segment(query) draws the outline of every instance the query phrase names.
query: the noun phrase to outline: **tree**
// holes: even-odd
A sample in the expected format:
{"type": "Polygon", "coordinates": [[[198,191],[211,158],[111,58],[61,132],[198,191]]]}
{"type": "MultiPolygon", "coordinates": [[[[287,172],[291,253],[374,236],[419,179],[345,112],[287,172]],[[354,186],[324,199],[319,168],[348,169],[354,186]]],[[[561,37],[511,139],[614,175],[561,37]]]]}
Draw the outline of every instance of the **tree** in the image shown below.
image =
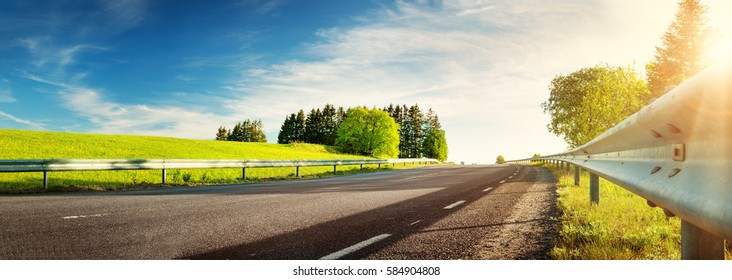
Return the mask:
{"type": "Polygon", "coordinates": [[[668,87],[677,85],[698,72],[709,64],[704,57],[710,45],[710,39],[714,32],[707,24],[706,13],[707,7],[701,4],[699,0],[684,0],[678,3],[678,10],[672,23],[662,37],[662,45],[656,48],[656,53],[653,61],[646,66],[648,85],[653,98],[657,98],[664,94],[668,87]]]}
{"type": "Polygon", "coordinates": [[[648,95],[648,90],[644,81],[630,68],[612,67],[608,65],[599,65],[594,67],[581,69],[566,76],[558,76],[553,79],[550,85],[550,96],[548,101],[541,104],[543,111],[551,115],[551,122],[547,126],[550,132],[563,137],[571,148],[577,147],[591,140],[643,107],[648,95]]]}
{"type": "MultiPolygon", "coordinates": [[[[237,123],[231,131],[226,133],[227,135],[225,140],[229,141],[248,142],[267,142],[266,137],[261,120],[250,121],[249,119],[242,122],[237,123]]],[[[226,130],[223,126],[219,128],[219,133],[217,133],[217,139],[222,140],[218,138],[221,133],[223,128],[224,132],[226,130]]]]}
{"type": "Polygon", "coordinates": [[[422,143],[424,139],[424,130],[423,132],[424,116],[416,103],[407,110],[404,122],[407,132],[405,139],[405,153],[404,157],[411,158],[417,158],[422,157],[422,143]]]}
{"type": "Polygon", "coordinates": [[[305,131],[306,119],[305,114],[303,110],[301,110],[297,113],[293,127],[293,138],[292,142],[304,142],[305,140],[305,131]]]}
{"type": "Polygon", "coordinates": [[[284,122],[278,135],[278,144],[288,144],[295,141],[295,130],[296,114],[292,114],[286,118],[284,122]]]}
{"type": "Polygon", "coordinates": [[[398,130],[398,126],[392,118],[384,111],[377,109],[373,109],[369,110],[364,107],[357,107],[348,110],[346,117],[339,127],[336,143],[344,152],[377,157],[396,157],[398,154],[399,135],[398,130]]]}
{"type": "Polygon", "coordinates": [[[503,156],[501,155],[499,155],[496,160],[496,164],[504,164],[506,162],[503,156]]]}
{"type": "Polygon", "coordinates": [[[322,120],[321,113],[320,109],[312,109],[310,113],[306,117],[304,133],[304,142],[308,143],[317,144],[322,144],[321,138],[322,134],[322,120]]]}
{"type": "Polygon", "coordinates": [[[230,133],[224,126],[220,126],[218,129],[215,140],[226,141],[229,137],[230,133]]]}
{"type": "Polygon", "coordinates": [[[321,113],[322,136],[321,136],[323,144],[328,145],[334,145],[337,137],[338,126],[339,122],[337,112],[334,106],[330,104],[326,104],[321,113]]]}
{"type": "Polygon", "coordinates": [[[431,129],[427,134],[424,140],[423,145],[423,152],[425,157],[432,158],[436,159],[443,162],[447,159],[448,153],[448,149],[446,140],[445,135],[445,131],[440,129],[431,129]]]}
{"type": "Polygon", "coordinates": [[[232,130],[228,138],[226,139],[229,141],[233,141],[244,142],[244,129],[241,123],[237,123],[232,130]]]}

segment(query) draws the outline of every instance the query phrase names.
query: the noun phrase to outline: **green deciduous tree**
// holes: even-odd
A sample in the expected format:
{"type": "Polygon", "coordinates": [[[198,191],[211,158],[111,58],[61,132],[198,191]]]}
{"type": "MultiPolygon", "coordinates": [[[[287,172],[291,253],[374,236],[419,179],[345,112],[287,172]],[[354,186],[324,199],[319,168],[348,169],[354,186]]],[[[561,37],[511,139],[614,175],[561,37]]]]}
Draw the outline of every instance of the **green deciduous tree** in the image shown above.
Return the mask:
{"type": "Polygon", "coordinates": [[[217,140],[222,140],[244,142],[267,142],[266,137],[261,120],[250,121],[249,119],[244,121],[236,124],[233,129],[229,132],[227,131],[225,139],[219,139],[219,135],[223,135],[222,132],[227,130],[225,127],[220,127],[217,136],[217,140]]]}
{"type": "Polygon", "coordinates": [[[504,164],[506,162],[503,156],[501,155],[499,155],[496,160],[496,164],[504,164]]]}
{"type": "Polygon", "coordinates": [[[358,107],[347,110],[346,117],[339,127],[336,143],[344,152],[377,157],[397,157],[399,152],[398,150],[399,140],[398,126],[393,119],[384,111],[377,109],[367,109],[363,107],[358,107]]]}
{"type": "Polygon", "coordinates": [[[230,133],[224,126],[220,126],[218,129],[215,140],[217,140],[226,141],[229,137],[230,133]]]}
{"type": "Polygon", "coordinates": [[[653,97],[658,97],[664,94],[668,87],[677,85],[698,72],[709,64],[704,56],[710,46],[712,36],[714,32],[707,24],[706,13],[707,7],[701,4],[699,0],[684,0],[678,3],[679,8],[674,20],[662,37],[662,43],[660,47],[656,47],[656,53],[653,61],[646,66],[648,86],[653,97]]]}
{"type": "Polygon", "coordinates": [[[648,90],[644,81],[629,67],[612,67],[608,65],[599,65],[594,67],[582,69],[565,76],[558,76],[553,79],[550,85],[550,98],[541,105],[545,113],[551,114],[551,122],[547,126],[549,131],[563,137],[571,148],[577,147],[591,140],[643,107],[648,97],[648,90]]]}

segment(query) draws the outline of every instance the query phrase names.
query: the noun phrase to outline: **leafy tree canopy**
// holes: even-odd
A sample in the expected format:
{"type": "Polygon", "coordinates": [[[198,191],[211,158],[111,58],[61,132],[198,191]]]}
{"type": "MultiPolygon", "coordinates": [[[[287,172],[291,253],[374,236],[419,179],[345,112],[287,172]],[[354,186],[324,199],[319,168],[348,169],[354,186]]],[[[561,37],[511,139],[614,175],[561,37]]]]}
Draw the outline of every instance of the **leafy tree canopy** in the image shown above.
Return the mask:
{"type": "Polygon", "coordinates": [[[399,153],[398,147],[399,143],[399,127],[394,120],[388,113],[378,109],[367,109],[363,107],[357,107],[348,110],[345,118],[339,127],[336,143],[344,152],[379,157],[396,158],[399,153]]]}
{"type": "Polygon", "coordinates": [[[591,140],[642,108],[648,97],[648,89],[644,81],[629,67],[612,67],[605,64],[579,70],[568,75],[555,77],[550,84],[550,99],[541,105],[545,113],[551,114],[551,122],[547,126],[550,132],[563,137],[571,148],[577,147],[591,140]]]}

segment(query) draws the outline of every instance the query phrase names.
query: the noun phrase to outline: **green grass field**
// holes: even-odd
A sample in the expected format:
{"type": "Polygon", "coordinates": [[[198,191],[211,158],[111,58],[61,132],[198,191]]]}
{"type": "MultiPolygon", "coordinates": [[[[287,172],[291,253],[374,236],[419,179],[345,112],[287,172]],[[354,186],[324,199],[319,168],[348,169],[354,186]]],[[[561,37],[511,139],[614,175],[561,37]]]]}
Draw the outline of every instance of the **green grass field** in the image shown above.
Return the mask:
{"type": "MultiPolygon", "coordinates": [[[[558,181],[558,206],[561,212],[561,222],[560,235],[551,254],[554,259],[575,260],[579,259],[600,260],[673,260],[681,258],[680,219],[676,217],[668,218],[660,208],[652,208],[647,205],[646,200],[604,179],[600,178],[600,199],[598,205],[591,205],[589,199],[589,173],[582,172],[579,187],[574,186],[574,169],[569,173],[549,165],[544,165],[554,173],[558,181]]],[[[730,259],[729,243],[727,243],[727,259],[730,259]]]]}
{"type": "MultiPolygon", "coordinates": [[[[298,143],[285,145],[261,143],[249,143],[140,136],[87,134],[0,129],[0,159],[41,159],[64,158],[105,159],[278,159],[356,159],[364,157],[338,153],[333,147],[298,143]]],[[[131,171],[107,171],[53,172],[49,173],[49,191],[88,190],[109,190],[159,186],[161,181],[161,170],[133,170],[131,171]]],[[[241,183],[241,169],[237,168],[216,169],[168,170],[167,181],[169,185],[191,185],[241,183]]],[[[41,191],[42,173],[0,173],[0,192],[9,193],[41,191]]],[[[247,168],[247,181],[278,180],[295,176],[295,167],[290,168],[247,168]]],[[[301,167],[301,177],[318,177],[332,175],[332,167],[301,167]]],[[[359,166],[338,166],[339,174],[358,172],[359,166]]],[[[365,166],[367,172],[375,170],[375,166],[365,166]]],[[[388,168],[403,168],[397,167],[385,166],[388,168]]]]}

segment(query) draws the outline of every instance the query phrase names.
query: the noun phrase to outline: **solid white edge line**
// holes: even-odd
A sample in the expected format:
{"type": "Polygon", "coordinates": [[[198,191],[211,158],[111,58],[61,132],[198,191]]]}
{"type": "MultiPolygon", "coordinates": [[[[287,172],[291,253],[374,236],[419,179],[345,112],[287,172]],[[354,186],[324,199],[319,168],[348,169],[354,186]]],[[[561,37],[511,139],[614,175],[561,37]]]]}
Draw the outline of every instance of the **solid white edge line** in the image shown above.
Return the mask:
{"type": "Polygon", "coordinates": [[[370,245],[385,239],[391,236],[391,234],[382,234],[377,236],[376,236],[341,250],[320,258],[320,260],[336,260],[366,247],[370,245]]]}
{"type": "Polygon", "coordinates": [[[443,208],[446,209],[451,209],[457,206],[466,202],[465,200],[460,200],[462,201],[459,201],[445,207],[443,208]]]}
{"type": "Polygon", "coordinates": [[[483,190],[483,192],[485,192],[489,191],[493,189],[493,187],[490,187],[483,190]]]}

